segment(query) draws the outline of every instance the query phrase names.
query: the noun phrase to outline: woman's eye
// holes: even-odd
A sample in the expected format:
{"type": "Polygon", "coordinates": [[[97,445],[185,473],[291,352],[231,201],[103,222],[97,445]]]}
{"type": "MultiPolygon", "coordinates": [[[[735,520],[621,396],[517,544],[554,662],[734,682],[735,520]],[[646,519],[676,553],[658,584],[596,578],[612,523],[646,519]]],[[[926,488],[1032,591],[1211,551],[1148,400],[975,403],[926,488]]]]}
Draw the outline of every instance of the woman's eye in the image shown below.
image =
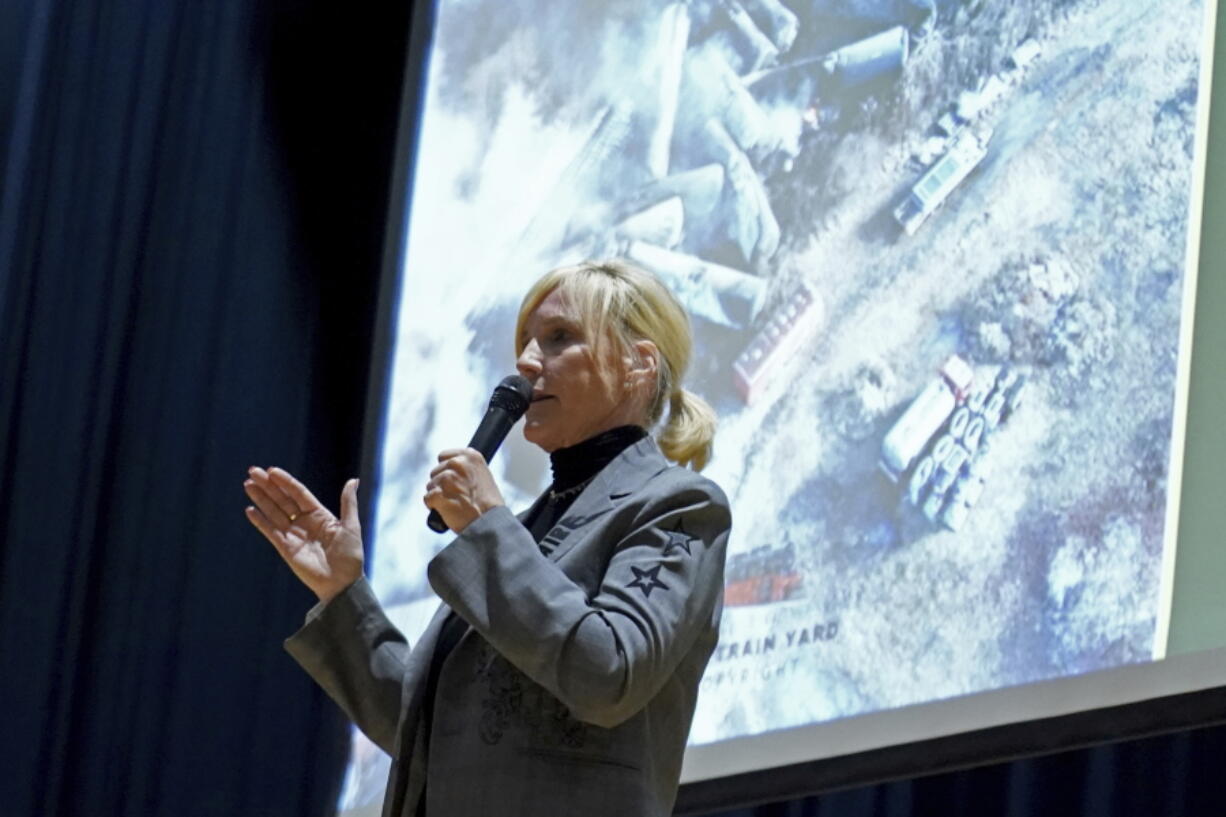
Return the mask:
{"type": "Polygon", "coordinates": [[[564,329],[555,329],[551,334],[550,339],[556,343],[564,342],[570,338],[570,334],[568,330],[564,329]]]}

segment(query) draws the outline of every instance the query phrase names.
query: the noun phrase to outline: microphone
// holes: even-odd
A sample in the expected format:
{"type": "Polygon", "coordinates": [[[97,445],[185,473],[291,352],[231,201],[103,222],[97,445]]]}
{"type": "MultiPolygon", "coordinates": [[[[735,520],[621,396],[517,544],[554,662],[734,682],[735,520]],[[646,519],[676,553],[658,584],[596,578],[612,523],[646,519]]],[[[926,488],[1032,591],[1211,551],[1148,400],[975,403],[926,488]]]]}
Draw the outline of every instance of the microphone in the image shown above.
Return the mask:
{"type": "MultiPolygon", "coordinates": [[[[523,376],[516,374],[504,378],[494,390],[485,414],[468,445],[482,454],[487,463],[491,461],[495,453],[510,430],[526,411],[531,399],[533,389],[531,383],[523,376]]],[[[449,528],[438,511],[431,509],[426,523],[430,529],[439,533],[446,532],[449,528]]]]}

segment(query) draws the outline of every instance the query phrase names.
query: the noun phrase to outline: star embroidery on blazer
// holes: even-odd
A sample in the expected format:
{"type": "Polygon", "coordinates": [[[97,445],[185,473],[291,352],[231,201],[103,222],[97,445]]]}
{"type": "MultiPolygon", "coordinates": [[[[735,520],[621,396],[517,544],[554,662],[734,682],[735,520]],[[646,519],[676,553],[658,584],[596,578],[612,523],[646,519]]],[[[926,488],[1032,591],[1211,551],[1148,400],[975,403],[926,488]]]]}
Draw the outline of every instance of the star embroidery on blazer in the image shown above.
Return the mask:
{"type": "Polygon", "coordinates": [[[664,530],[663,532],[668,540],[663,550],[664,555],[668,555],[674,548],[680,548],[684,550],[686,554],[692,556],[691,544],[696,538],[684,531],[682,520],[678,520],[677,526],[672,530],[664,530]]]}
{"type": "Polygon", "coordinates": [[[637,567],[631,565],[631,569],[635,575],[635,579],[629,583],[629,587],[636,587],[642,591],[645,597],[649,597],[652,590],[657,588],[667,590],[668,586],[658,579],[658,574],[662,566],[658,564],[648,570],[641,570],[637,567]]]}

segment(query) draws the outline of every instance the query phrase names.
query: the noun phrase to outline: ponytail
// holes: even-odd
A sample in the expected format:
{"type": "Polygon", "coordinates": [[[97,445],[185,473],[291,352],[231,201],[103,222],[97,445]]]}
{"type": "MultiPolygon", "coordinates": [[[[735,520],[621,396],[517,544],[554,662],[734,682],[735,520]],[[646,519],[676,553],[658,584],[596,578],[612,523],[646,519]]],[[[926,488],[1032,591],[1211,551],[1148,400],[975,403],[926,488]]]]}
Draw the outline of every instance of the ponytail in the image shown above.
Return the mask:
{"type": "Polygon", "coordinates": [[[716,423],[716,414],[707,402],[693,393],[676,386],[669,395],[669,412],[667,421],[658,438],[658,444],[667,458],[681,465],[687,465],[696,471],[701,471],[710,459],[716,423]]]}

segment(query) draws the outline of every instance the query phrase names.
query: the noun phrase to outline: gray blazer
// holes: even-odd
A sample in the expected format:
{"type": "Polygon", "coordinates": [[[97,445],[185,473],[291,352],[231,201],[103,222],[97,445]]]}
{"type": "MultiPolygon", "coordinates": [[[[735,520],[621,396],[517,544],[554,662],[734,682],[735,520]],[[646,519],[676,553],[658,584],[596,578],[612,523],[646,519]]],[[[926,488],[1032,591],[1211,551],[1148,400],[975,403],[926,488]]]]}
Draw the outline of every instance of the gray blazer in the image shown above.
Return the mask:
{"type": "Polygon", "coordinates": [[[598,474],[539,545],[506,507],[483,514],[429,563],[429,581],[444,603],[413,650],[385,616],[364,579],[332,600],[285,644],[290,653],[374,742],[392,754],[393,764],[383,807],[384,817],[413,817],[424,794],[428,817],[538,817],[577,813],[587,817],[663,817],[671,812],[701,676],[717,641],[730,513],[725,495],[713,482],[668,462],[648,437],[623,451],[598,474]],[[427,748],[422,721],[425,680],[442,623],[452,609],[471,625],[441,666],[427,748]]]}

